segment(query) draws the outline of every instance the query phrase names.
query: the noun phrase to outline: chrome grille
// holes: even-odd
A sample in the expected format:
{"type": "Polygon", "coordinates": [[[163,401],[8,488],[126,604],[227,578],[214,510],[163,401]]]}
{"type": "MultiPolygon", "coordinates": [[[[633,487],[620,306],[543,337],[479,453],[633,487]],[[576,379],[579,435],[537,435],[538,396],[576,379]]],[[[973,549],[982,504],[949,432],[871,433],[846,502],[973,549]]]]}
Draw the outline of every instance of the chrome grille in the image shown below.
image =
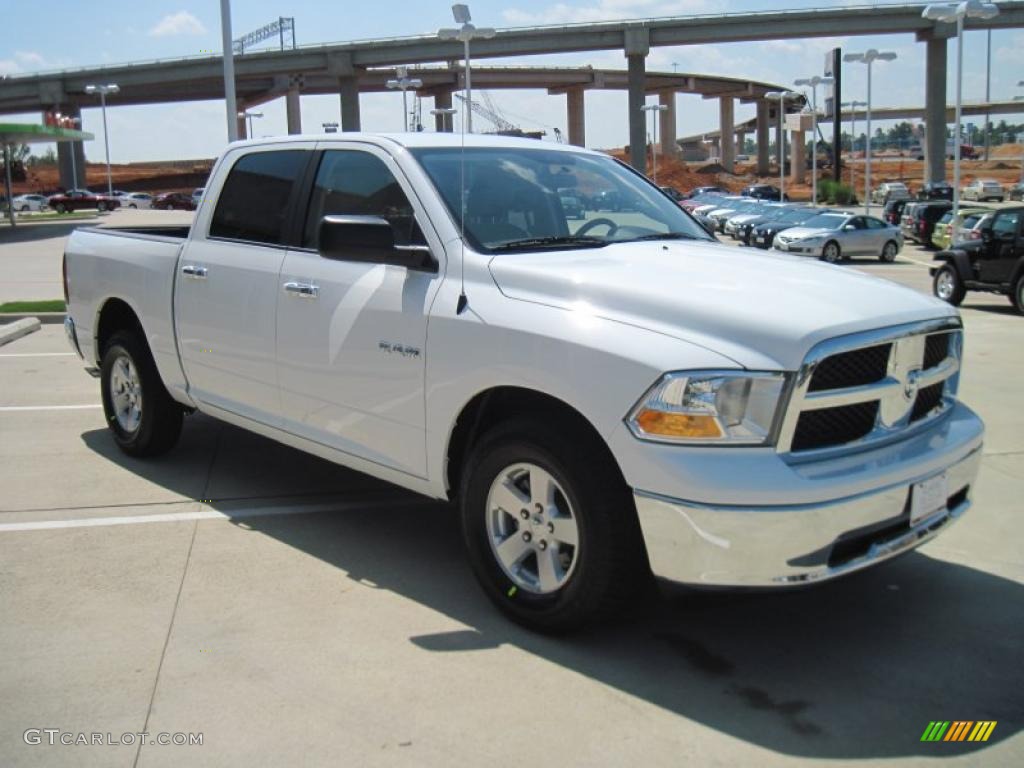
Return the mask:
{"type": "Polygon", "coordinates": [[[845,451],[908,435],[944,413],[954,400],[958,384],[962,333],[959,319],[953,319],[913,324],[852,335],[822,342],[812,349],[795,378],[791,399],[780,429],[778,451],[801,456],[845,451]]]}

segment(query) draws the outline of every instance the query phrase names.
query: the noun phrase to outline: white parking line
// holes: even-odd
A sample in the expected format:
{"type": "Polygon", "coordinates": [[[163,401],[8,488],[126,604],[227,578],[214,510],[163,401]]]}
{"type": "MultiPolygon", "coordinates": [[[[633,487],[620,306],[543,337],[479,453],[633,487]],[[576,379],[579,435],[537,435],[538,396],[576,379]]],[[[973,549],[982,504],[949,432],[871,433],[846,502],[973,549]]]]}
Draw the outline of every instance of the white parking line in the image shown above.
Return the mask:
{"type": "Polygon", "coordinates": [[[935,266],[935,262],[925,262],[914,259],[904,255],[900,254],[897,258],[922,266],[927,267],[931,267],[935,266]]]}
{"type": "Polygon", "coordinates": [[[102,408],[102,404],[78,404],[74,405],[60,405],[38,406],[0,406],[0,412],[48,411],[72,410],[93,409],[102,408]]]}
{"type": "Polygon", "coordinates": [[[38,353],[0,353],[0,358],[16,358],[39,357],[75,356],[75,353],[69,352],[42,352],[38,353]]]}
{"type": "Polygon", "coordinates": [[[339,512],[354,509],[370,509],[390,506],[401,507],[433,503],[428,499],[408,499],[399,501],[388,500],[321,503],[296,506],[279,506],[236,510],[227,513],[207,508],[195,511],[128,516],[121,516],[11,523],[0,523],[0,533],[46,530],[172,522],[215,519],[220,520],[233,520],[268,516],[306,514],[329,511],[339,512]]]}

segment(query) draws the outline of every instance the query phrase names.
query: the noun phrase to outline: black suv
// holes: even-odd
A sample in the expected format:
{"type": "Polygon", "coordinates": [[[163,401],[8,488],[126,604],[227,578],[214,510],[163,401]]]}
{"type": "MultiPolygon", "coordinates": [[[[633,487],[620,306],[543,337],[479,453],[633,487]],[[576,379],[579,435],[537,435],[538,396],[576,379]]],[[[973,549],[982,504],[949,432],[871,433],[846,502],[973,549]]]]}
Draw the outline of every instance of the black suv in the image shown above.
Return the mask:
{"type": "Polygon", "coordinates": [[[947,211],[952,208],[952,204],[945,201],[910,203],[905,207],[901,221],[901,229],[905,239],[914,241],[931,248],[931,238],[935,225],[947,211]]]}
{"type": "Polygon", "coordinates": [[[1018,312],[1024,314],[1024,206],[997,210],[985,227],[981,229],[981,239],[965,241],[948,250],[937,253],[933,258],[943,264],[932,268],[934,295],[956,307],[962,302],[968,290],[983,291],[1007,295],[1018,312]]]}
{"type": "Polygon", "coordinates": [[[953,187],[948,183],[944,181],[938,182],[930,182],[926,183],[917,191],[917,200],[953,200],[953,187]]]}
{"type": "Polygon", "coordinates": [[[900,226],[902,214],[908,202],[907,200],[891,200],[885,203],[883,210],[882,217],[886,222],[895,226],[900,226]]]}
{"type": "Polygon", "coordinates": [[[781,202],[790,200],[788,195],[782,194],[779,188],[772,185],[764,184],[756,184],[745,187],[740,193],[742,196],[751,197],[756,199],[781,202]]]}

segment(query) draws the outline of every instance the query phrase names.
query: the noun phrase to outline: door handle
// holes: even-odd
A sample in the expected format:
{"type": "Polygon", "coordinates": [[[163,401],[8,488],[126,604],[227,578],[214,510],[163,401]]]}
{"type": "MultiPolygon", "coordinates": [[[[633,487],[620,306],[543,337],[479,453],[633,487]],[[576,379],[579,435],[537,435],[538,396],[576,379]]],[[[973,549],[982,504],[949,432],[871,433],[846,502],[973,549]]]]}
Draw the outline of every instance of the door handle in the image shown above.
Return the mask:
{"type": "Polygon", "coordinates": [[[206,279],[207,275],[207,268],[193,265],[186,265],[182,267],[182,273],[187,277],[194,279],[206,279]]]}
{"type": "Polygon", "coordinates": [[[301,298],[314,299],[318,298],[319,289],[317,285],[295,282],[286,282],[284,286],[285,291],[301,298]]]}

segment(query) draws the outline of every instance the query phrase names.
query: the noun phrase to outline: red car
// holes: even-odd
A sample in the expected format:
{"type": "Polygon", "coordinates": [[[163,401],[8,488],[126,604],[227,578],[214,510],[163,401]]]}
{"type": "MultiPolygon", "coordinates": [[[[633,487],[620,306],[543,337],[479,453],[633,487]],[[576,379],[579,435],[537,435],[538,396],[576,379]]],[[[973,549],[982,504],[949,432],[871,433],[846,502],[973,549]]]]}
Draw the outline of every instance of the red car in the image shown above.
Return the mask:
{"type": "Polygon", "coordinates": [[[153,199],[151,207],[155,209],[174,210],[187,210],[191,211],[196,210],[197,206],[191,195],[179,192],[160,194],[153,199]]]}
{"type": "Polygon", "coordinates": [[[48,200],[49,206],[59,214],[84,209],[96,209],[100,211],[112,210],[120,207],[120,202],[117,198],[105,195],[93,193],[87,190],[73,189],[66,192],[51,196],[48,200]]]}

